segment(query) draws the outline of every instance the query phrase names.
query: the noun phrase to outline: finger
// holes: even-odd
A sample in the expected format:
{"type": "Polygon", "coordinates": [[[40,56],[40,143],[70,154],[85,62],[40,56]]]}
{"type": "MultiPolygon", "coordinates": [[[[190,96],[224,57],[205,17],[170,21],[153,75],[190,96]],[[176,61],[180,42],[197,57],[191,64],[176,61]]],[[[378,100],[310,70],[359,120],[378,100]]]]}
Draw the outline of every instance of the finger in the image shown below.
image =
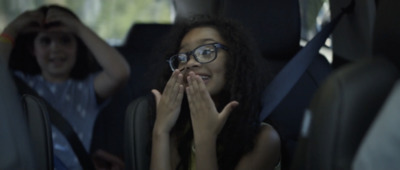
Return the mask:
{"type": "MultiPolygon", "coordinates": [[[[193,99],[192,94],[193,96],[192,87],[193,86],[188,85],[190,86],[188,86],[185,88],[188,100],[190,106],[191,102],[192,104],[193,99]]],[[[188,79],[189,81],[189,78],[188,79]]]]}
{"type": "Polygon", "coordinates": [[[155,89],[154,89],[150,91],[154,94],[156,102],[156,105],[158,105],[161,98],[161,95],[159,91],[155,89]]]}
{"type": "Polygon", "coordinates": [[[47,13],[46,16],[46,23],[59,22],[60,22],[67,25],[70,24],[65,22],[67,21],[63,20],[66,17],[68,17],[63,11],[58,9],[52,8],[50,8],[47,13]]]}
{"type": "Polygon", "coordinates": [[[181,103],[184,95],[184,88],[182,84],[180,85],[179,86],[179,91],[177,96],[177,100],[176,101],[180,103],[181,103]]]}
{"type": "Polygon", "coordinates": [[[191,88],[189,88],[191,93],[192,99],[193,100],[198,101],[199,99],[197,94],[198,90],[196,83],[196,74],[195,76],[194,72],[189,72],[188,81],[187,79],[188,83],[188,86],[191,88]]]}
{"type": "MultiPolygon", "coordinates": [[[[193,95],[193,90],[192,86],[188,85],[186,88],[186,94],[188,101],[190,110],[190,114],[193,115],[195,109],[194,106],[195,100],[194,102],[193,95]]],[[[190,77],[188,77],[188,82],[190,81],[190,77]]]]}
{"type": "Polygon", "coordinates": [[[28,17],[34,20],[36,20],[40,22],[43,21],[44,17],[44,13],[41,11],[37,11],[37,10],[35,11],[29,11],[24,14],[25,17],[28,17]]]}
{"type": "MultiPolygon", "coordinates": [[[[195,108],[194,103],[195,103],[193,99],[193,91],[191,86],[190,85],[186,87],[186,92],[189,106],[191,118],[192,121],[192,123],[195,118],[195,110],[194,106],[195,108]]],[[[189,76],[188,79],[190,79],[189,76]]]]}
{"type": "Polygon", "coordinates": [[[199,76],[195,75],[193,82],[193,88],[195,92],[194,92],[197,99],[197,100],[202,101],[203,105],[203,107],[207,107],[210,109],[215,108],[214,102],[213,101],[204,83],[203,79],[199,76]]]}
{"type": "Polygon", "coordinates": [[[46,14],[44,13],[45,12],[39,9],[36,10],[31,13],[34,13],[34,15],[40,18],[43,25],[44,19],[45,21],[46,14]]]}
{"type": "Polygon", "coordinates": [[[183,78],[183,74],[178,70],[177,69],[178,78],[176,83],[177,83],[181,85],[183,85],[183,81],[184,83],[183,78]]]}
{"type": "Polygon", "coordinates": [[[45,14],[41,11],[32,11],[30,15],[31,15],[31,18],[33,18],[35,25],[40,26],[38,27],[42,27],[44,26],[45,18],[45,14]]]}
{"type": "Polygon", "coordinates": [[[169,95],[169,94],[171,90],[175,84],[176,80],[176,76],[178,73],[178,72],[176,69],[172,74],[166,85],[164,89],[163,94],[169,95]]]}
{"type": "Polygon", "coordinates": [[[187,78],[188,86],[187,88],[188,98],[190,97],[193,102],[192,103],[197,100],[195,94],[196,96],[195,92],[196,93],[193,83],[194,78],[189,72],[189,76],[187,78]]]}
{"type": "Polygon", "coordinates": [[[36,32],[42,31],[44,28],[44,14],[41,12],[36,11],[32,11],[29,15],[27,19],[28,23],[27,23],[21,32],[27,33],[36,32]]]}
{"type": "Polygon", "coordinates": [[[56,16],[55,11],[54,13],[54,9],[49,9],[46,14],[45,19],[45,23],[48,23],[55,22],[57,17],[56,16]]]}
{"type": "Polygon", "coordinates": [[[178,82],[182,82],[183,76],[182,74],[178,72],[178,73],[174,86],[173,84],[173,88],[171,92],[172,93],[171,95],[173,96],[171,96],[174,101],[176,101],[178,98],[179,93],[184,90],[179,87],[183,84],[178,82]]]}
{"type": "Polygon", "coordinates": [[[240,104],[236,101],[231,101],[231,102],[227,104],[219,115],[220,115],[222,123],[224,124],[232,111],[235,109],[233,108],[235,108],[240,104]]]}
{"type": "Polygon", "coordinates": [[[26,30],[37,29],[41,27],[42,25],[43,17],[42,19],[43,14],[37,11],[28,11],[26,12],[25,12],[19,16],[10,24],[14,31],[15,30],[17,33],[22,32],[26,32],[26,30]]]}
{"type": "Polygon", "coordinates": [[[198,80],[199,76],[197,76],[194,72],[190,72],[189,75],[191,77],[190,81],[191,79],[191,85],[193,86],[193,90],[196,90],[193,92],[196,92],[199,88],[198,84],[198,80]]]}

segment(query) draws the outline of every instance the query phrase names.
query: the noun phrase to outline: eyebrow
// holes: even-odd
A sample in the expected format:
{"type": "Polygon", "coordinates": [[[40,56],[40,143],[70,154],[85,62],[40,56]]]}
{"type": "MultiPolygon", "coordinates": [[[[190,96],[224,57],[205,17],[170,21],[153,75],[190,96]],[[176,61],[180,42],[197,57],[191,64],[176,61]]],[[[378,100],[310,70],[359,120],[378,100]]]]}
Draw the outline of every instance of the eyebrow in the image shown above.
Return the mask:
{"type": "MultiPolygon", "coordinates": [[[[207,39],[201,39],[195,42],[201,44],[208,42],[211,42],[209,43],[214,42],[218,42],[216,40],[209,38],[205,38],[207,39]]],[[[181,50],[185,48],[187,48],[185,47],[189,45],[187,44],[183,44],[185,45],[180,46],[179,50],[181,50]]]]}

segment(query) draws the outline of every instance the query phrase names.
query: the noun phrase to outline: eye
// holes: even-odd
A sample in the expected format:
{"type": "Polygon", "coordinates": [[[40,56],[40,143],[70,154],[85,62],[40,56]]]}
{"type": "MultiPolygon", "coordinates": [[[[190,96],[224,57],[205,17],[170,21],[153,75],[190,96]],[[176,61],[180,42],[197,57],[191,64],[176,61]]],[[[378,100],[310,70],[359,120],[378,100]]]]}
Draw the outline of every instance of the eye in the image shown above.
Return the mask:
{"type": "Polygon", "coordinates": [[[44,37],[40,37],[39,39],[39,43],[42,45],[49,45],[51,43],[51,39],[49,37],[45,36],[44,37]]]}
{"type": "Polygon", "coordinates": [[[181,55],[177,55],[179,56],[177,57],[179,62],[182,63],[188,62],[187,61],[187,56],[184,54],[179,54],[181,55]]]}
{"type": "Polygon", "coordinates": [[[211,47],[203,47],[205,48],[200,48],[196,51],[196,55],[199,62],[208,62],[208,61],[213,59],[215,56],[215,49],[211,47]]]}
{"type": "Polygon", "coordinates": [[[72,37],[70,36],[65,35],[61,37],[60,36],[60,40],[62,44],[66,45],[71,43],[72,41],[72,37]]]}
{"type": "Polygon", "coordinates": [[[200,51],[200,55],[205,55],[206,56],[211,55],[214,51],[214,49],[204,49],[200,51]]]}

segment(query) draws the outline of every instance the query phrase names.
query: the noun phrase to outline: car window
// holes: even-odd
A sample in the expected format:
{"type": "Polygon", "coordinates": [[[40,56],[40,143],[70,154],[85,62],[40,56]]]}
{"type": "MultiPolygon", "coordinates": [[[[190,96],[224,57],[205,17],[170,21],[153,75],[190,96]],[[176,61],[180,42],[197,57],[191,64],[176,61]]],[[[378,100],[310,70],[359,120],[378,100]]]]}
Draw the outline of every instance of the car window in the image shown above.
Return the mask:
{"type": "Polygon", "coordinates": [[[0,28],[1,30],[10,22],[21,13],[26,10],[34,9],[45,4],[58,4],[67,7],[75,12],[83,22],[108,42],[112,45],[118,45],[123,42],[130,27],[135,23],[172,23],[174,16],[172,2],[167,0],[86,0],[32,0],[28,1],[22,0],[15,0],[11,1],[7,0],[2,0],[0,3],[0,28]]]}

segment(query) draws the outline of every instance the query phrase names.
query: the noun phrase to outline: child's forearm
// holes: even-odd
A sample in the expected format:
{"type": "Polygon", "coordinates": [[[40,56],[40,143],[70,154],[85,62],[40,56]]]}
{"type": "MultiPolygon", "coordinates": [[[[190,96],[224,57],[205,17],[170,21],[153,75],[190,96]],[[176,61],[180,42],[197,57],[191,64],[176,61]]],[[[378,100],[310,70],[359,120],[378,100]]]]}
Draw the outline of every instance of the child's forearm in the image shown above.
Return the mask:
{"type": "Polygon", "coordinates": [[[195,136],[195,144],[196,164],[196,170],[217,170],[218,168],[217,158],[216,147],[216,138],[212,137],[201,137],[203,138],[198,137],[197,140],[195,136]]]}
{"type": "Polygon", "coordinates": [[[155,133],[153,131],[152,145],[151,162],[150,166],[150,170],[171,170],[170,147],[170,139],[169,134],[165,134],[155,133]]]}
{"type": "Polygon", "coordinates": [[[129,76],[130,70],[129,65],[122,55],[114,48],[109,45],[102,39],[86,26],[80,23],[77,34],[78,34],[93,54],[96,59],[105,72],[111,80],[114,80],[118,82],[125,81],[129,76]]]}

